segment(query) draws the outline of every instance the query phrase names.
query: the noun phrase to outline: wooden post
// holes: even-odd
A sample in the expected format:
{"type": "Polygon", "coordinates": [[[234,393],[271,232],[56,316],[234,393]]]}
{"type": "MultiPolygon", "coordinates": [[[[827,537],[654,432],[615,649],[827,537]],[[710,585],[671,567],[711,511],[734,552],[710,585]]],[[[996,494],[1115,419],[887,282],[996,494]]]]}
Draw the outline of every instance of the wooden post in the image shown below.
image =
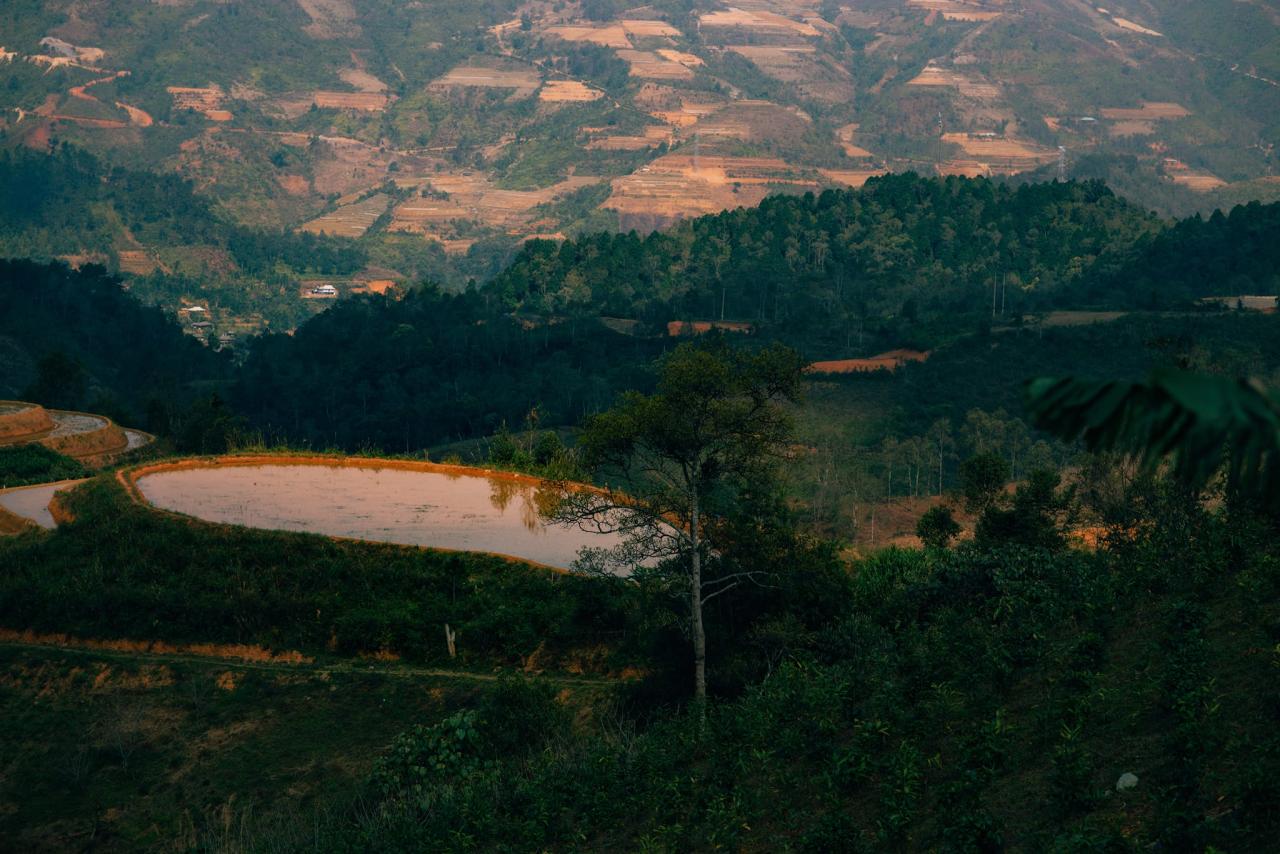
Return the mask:
{"type": "Polygon", "coordinates": [[[456,645],[455,647],[456,632],[453,631],[447,623],[444,627],[448,652],[451,659],[456,657],[456,645]]]}

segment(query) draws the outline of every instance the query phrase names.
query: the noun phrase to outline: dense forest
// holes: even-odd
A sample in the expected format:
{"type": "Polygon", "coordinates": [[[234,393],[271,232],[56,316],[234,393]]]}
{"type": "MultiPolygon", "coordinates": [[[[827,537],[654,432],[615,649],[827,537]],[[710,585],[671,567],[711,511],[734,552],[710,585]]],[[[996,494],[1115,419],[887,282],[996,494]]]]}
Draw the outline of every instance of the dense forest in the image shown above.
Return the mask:
{"type": "Polygon", "coordinates": [[[232,365],[228,356],[214,352],[180,330],[171,318],[157,308],[145,306],[122,290],[119,279],[98,266],[72,272],[62,264],[45,265],[26,261],[0,261],[0,398],[34,397],[44,404],[71,409],[87,409],[122,416],[126,423],[137,424],[150,403],[166,399],[176,406],[190,399],[201,385],[226,380],[232,365]]]}
{"type": "Polygon", "coordinates": [[[861,191],[771,197],[759,206],[696,219],[661,234],[589,235],[561,244],[532,242],[491,285],[512,308],[566,314],[596,313],[660,321],[691,318],[748,321],[794,342],[815,358],[863,355],[888,345],[935,340],[954,333],[962,318],[1006,321],[1057,308],[1176,308],[1208,295],[1277,293],[1274,241],[1278,205],[1249,204],[1204,220],[1196,217],[1168,226],[1095,182],[1012,186],[961,178],[933,179],[902,175],[874,179],[861,191]]]}

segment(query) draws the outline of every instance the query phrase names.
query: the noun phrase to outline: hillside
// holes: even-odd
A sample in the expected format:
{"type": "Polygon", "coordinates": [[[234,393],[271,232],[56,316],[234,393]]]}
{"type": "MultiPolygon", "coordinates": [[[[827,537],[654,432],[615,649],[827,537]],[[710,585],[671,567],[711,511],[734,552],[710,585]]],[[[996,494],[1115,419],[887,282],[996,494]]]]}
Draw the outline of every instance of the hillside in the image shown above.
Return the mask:
{"type": "MultiPolygon", "coordinates": [[[[623,3],[457,2],[406,4],[274,0],[249,6],[202,0],[173,4],[19,1],[0,11],[0,28],[10,79],[0,133],[6,143],[44,151],[70,141],[114,164],[184,176],[229,217],[246,225],[360,237],[404,253],[403,241],[472,262],[463,276],[494,272],[508,250],[526,237],[657,226],[758,202],[767,195],[858,185],[883,171],[1041,179],[1057,176],[1104,179],[1136,204],[1178,216],[1278,195],[1272,146],[1280,113],[1279,10],[1270,2],[1138,2],[1102,9],[1083,2],[888,0],[853,5],[800,0],[661,2],[634,9],[623,3]]],[[[155,254],[160,245],[117,235],[112,249],[155,254]]]]}

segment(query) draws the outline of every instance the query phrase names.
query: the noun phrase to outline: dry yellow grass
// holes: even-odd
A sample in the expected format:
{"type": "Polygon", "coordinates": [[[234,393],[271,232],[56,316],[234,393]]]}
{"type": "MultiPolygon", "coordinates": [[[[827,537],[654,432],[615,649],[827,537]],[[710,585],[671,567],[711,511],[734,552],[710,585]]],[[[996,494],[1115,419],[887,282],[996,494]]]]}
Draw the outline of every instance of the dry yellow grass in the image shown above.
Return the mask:
{"type": "Polygon", "coordinates": [[[1153,121],[1129,120],[1115,122],[1109,126],[1108,131],[1109,135],[1116,137],[1150,135],[1156,131],[1153,121]]]}
{"type": "Polygon", "coordinates": [[[631,48],[633,45],[625,30],[621,24],[600,26],[570,25],[548,27],[546,33],[566,41],[589,43],[611,48],[631,48]]]}
{"type": "Polygon", "coordinates": [[[855,170],[844,170],[820,169],[820,174],[834,183],[856,189],[861,187],[872,177],[887,174],[887,170],[881,169],[855,170]]]}
{"type": "Polygon", "coordinates": [[[1196,192],[1207,192],[1226,185],[1225,181],[1209,173],[1188,170],[1184,172],[1180,172],[1171,176],[1174,183],[1188,188],[1196,192]]]}
{"type": "Polygon", "coordinates": [[[313,103],[318,107],[324,109],[341,109],[371,112],[382,112],[386,107],[389,99],[386,95],[378,93],[353,93],[329,91],[316,91],[313,96],[313,103]]]}
{"type": "Polygon", "coordinates": [[[545,83],[539,93],[539,99],[548,102],[588,102],[596,100],[602,97],[604,93],[577,81],[567,80],[550,80],[545,83]]]}
{"type": "Polygon", "coordinates": [[[680,36],[680,31],[663,21],[649,20],[623,19],[620,25],[628,35],[637,38],[671,38],[680,36]]]}
{"type": "Polygon", "coordinates": [[[1112,20],[1118,27],[1132,32],[1155,37],[1163,37],[1163,33],[1147,28],[1127,19],[1119,17],[1113,17],[1112,20]]]}

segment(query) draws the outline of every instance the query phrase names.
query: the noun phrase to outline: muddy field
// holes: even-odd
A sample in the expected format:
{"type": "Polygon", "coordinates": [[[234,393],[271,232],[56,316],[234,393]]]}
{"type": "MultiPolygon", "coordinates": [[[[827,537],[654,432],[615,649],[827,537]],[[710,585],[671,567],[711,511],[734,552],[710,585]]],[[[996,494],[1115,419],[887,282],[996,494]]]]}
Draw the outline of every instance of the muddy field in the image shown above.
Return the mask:
{"type": "Polygon", "coordinates": [[[929,358],[930,353],[903,349],[883,353],[867,358],[820,361],[812,363],[807,369],[808,373],[825,374],[867,373],[881,370],[894,371],[905,364],[913,362],[923,362],[929,358]]]}
{"type": "Polygon", "coordinates": [[[190,110],[201,114],[214,121],[229,121],[232,117],[231,113],[222,108],[227,96],[225,91],[216,85],[208,87],[188,87],[172,86],[165,88],[172,98],[173,109],[177,111],[190,110]]]}
{"type": "Polygon", "coordinates": [[[858,132],[861,126],[857,123],[852,123],[839,128],[836,132],[836,138],[846,156],[853,159],[871,158],[875,156],[868,150],[857,144],[858,132]]]}
{"type": "Polygon", "coordinates": [[[549,35],[566,41],[590,43],[609,48],[632,48],[633,44],[621,24],[614,24],[606,26],[556,26],[548,28],[545,32],[549,35]]]}

